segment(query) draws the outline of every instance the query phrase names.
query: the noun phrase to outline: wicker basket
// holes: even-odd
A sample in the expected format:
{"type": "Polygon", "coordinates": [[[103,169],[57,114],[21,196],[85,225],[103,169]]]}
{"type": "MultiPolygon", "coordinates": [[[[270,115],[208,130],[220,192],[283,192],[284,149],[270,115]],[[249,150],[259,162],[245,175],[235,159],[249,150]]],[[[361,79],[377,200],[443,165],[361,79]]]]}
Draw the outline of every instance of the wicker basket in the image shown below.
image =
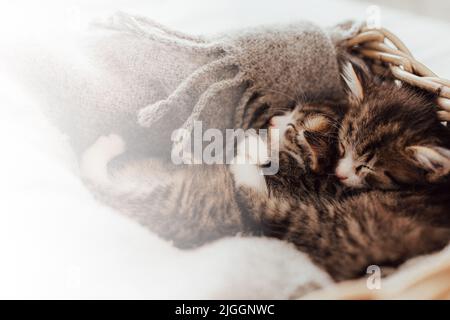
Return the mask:
{"type": "Polygon", "coordinates": [[[401,40],[391,32],[384,28],[376,29],[370,29],[366,27],[361,29],[360,33],[351,39],[347,40],[346,46],[356,54],[373,60],[372,71],[376,74],[381,74],[391,76],[395,79],[399,80],[432,92],[439,96],[437,102],[441,110],[437,110],[439,118],[443,121],[450,121],[450,80],[444,79],[439,77],[427,67],[415,59],[409,50],[401,40]]]}
{"type": "MultiPolygon", "coordinates": [[[[333,286],[311,293],[302,299],[450,299],[450,245],[441,252],[429,256],[416,258],[406,263],[391,275],[381,280],[381,288],[371,290],[367,284],[367,278],[339,283],[333,286]]],[[[346,47],[354,54],[374,61],[371,65],[372,72],[393,78],[435,93],[439,96],[437,102],[440,110],[437,110],[440,119],[450,124],[450,81],[439,77],[424,65],[416,60],[402,41],[391,32],[383,28],[377,29],[370,29],[366,27],[361,29],[360,33],[346,42],[346,47]]]]}

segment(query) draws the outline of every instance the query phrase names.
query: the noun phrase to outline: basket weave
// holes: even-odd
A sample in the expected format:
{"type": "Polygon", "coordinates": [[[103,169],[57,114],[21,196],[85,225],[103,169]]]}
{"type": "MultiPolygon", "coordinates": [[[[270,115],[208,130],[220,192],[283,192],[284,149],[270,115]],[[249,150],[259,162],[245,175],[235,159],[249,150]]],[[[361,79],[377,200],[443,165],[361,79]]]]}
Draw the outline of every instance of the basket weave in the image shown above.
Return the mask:
{"type": "Polygon", "coordinates": [[[450,80],[439,77],[423,64],[416,60],[410,51],[406,46],[398,37],[388,30],[384,28],[372,29],[364,27],[357,35],[346,42],[346,46],[355,53],[375,61],[372,65],[372,71],[376,74],[390,75],[396,79],[432,92],[438,95],[437,103],[441,110],[437,110],[439,118],[443,121],[450,121],[450,80]]]}

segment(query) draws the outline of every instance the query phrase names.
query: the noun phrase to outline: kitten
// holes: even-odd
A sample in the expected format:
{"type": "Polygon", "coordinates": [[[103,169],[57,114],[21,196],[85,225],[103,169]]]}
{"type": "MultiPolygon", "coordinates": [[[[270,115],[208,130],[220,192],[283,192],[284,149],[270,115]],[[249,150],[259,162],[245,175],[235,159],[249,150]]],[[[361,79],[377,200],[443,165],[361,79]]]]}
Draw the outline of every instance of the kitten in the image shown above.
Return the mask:
{"type": "MultiPolygon", "coordinates": [[[[251,224],[245,222],[235,198],[233,177],[227,165],[174,165],[157,158],[135,159],[131,157],[123,157],[126,153],[126,146],[121,136],[113,135],[101,137],[85,151],[81,159],[80,169],[83,180],[97,198],[106,204],[134,218],[165,239],[173,241],[174,245],[181,248],[192,248],[225,236],[232,236],[238,234],[252,235],[251,224]],[[126,159],[117,165],[117,158],[126,159]]],[[[304,108],[301,114],[309,116],[305,120],[311,130],[305,131],[304,140],[304,147],[309,147],[305,140],[317,141],[313,147],[320,149],[325,140],[329,139],[331,135],[318,135],[318,131],[313,127],[336,131],[336,126],[327,126],[325,119],[331,119],[337,115],[313,106],[304,108]],[[320,112],[324,114],[320,116],[309,117],[320,112]]],[[[306,160],[318,162],[312,167],[324,166],[331,158],[331,151],[329,158],[320,156],[306,160]]],[[[273,185],[285,183],[288,179],[278,180],[274,178],[270,180],[273,185]]],[[[248,167],[242,166],[241,177],[249,176],[248,167]]],[[[248,136],[243,142],[255,143],[255,136],[248,136]]],[[[318,185],[320,180],[316,179],[308,184],[308,188],[318,185]]]]}
{"type": "MultiPolygon", "coordinates": [[[[331,166],[319,159],[333,159],[333,144],[336,140],[305,139],[305,131],[316,131],[324,136],[332,135],[335,124],[332,118],[302,114],[302,108],[297,108],[292,111],[271,120],[272,128],[277,128],[281,134],[280,151],[280,170],[278,175],[252,179],[248,177],[241,179],[239,175],[241,171],[236,166],[232,166],[240,205],[248,216],[253,229],[259,229],[261,235],[276,237],[294,243],[298,249],[306,253],[336,280],[343,280],[362,276],[369,265],[395,266],[414,256],[440,249],[450,241],[450,196],[446,163],[450,160],[450,156],[444,148],[448,134],[437,120],[435,112],[422,111],[423,104],[411,104],[418,99],[414,96],[404,100],[392,99],[394,104],[401,103],[411,106],[404,117],[421,120],[420,125],[428,124],[429,128],[425,130],[415,128],[402,132],[396,131],[396,140],[418,143],[433,142],[432,146],[439,156],[420,153],[421,149],[411,155],[413,163],[423,170],[434,169],[425,173],[434,176],[428,176],[427,188],[417,189],[418,182],[412,179],[414,188],[397,190],[393,188],[391,179],[386,185],[375,184],[391,191],[342,192],[339,186],[333,186],[336,181],[332,175],[327,181],[319,174],[331,166]],[[416,139],[411,139],[413,130],[417,130],[416,139]],[[307,126],[311,123],[317,123],[313,130],[307,126]],[[259,185],[249,182],[258,181],[259,185]],[[420,135],[426,133],[425,138],[420,135]]],[[[359,124],[351,137],[357,141],[368,141],[377,135],[377,128],[387,136],[390,128],[396,129],[396,122],[403,119],[401,115],[393,116],[397,110],[391,110],[389,114],[382,113],[391,108],[380,108],[372,111],[366,109],[363,123],[359,124]]],[[[345,139],[351,118],[360,119],[355,104],[362,102],[351,95],[352,108],[345,117],[345,123],[339,131],[341,139],[345,139]]],[[[374,158],[378,160],[389,155],[383,155],[386,149],[373,144],[374,158]]],[[[379,90],[378,97],[373,93],[374,100],[379,99],[387,85],[373,86],[370,90],[379,90]]],[[[390,146],[394,151],[405,146],[397,143],[390,146]]],[[[407,166],[401,168],[404,176],[408,170],[418,170],[407,166]]],[[[391,100],[385,99],[381,101],[388,105],[391,100]]],[[[344,156],[336,170],[340,170],[344,156]]],[[[393,91],[398,87],[386,87],[393,91]]],[[[405,180],[402,187],[411,182],[405,180]]],[[[421,98],[419,102],[424,102],[426,98],[421,98]]],[[[259,170],[251,170],[254,174],[259,170]]]]}
{"type": "Polygon", "coordinates": [[[262,170],[256,163],[253,170],[247,165],[245,180],[241,175],[243,171],[238,164],[231,166],[237,191],[239,204],[248,218],[249,228],[262,235],[274,237],[291,242],[301,251],[307,253],[316,264],[325,269],[336,281],[354,278],[364,275],[368,266],[374,264],[381,266],[395,266],[414,256],[431,252],[442,248],[450,241],[450,229],[438,226],[443,217],[449,216],[450,194],[442,188],[424,190],[420,192],[394,191],[372,191],[361,193],[341,194],[332,174],[327,181],[322,174],[330,164],[322,162],[318,158],[332,159],[334,151],[332,144],[337,142],[333,139],[319,140],[305,138],[305,132],[311,132],[318,136],[332,135],[335,127],[333,120],[313,113],[305,114],[301,111],[309,109],[296,108],[291,112],[271,120],[273,130],[278,129],[282,133],[280,147],[280,171],[274,176],[262,176],[258,173],[262,170]],[[425,209],[429,216],[427,224],[416,217],[423,215],[425,209]],[[437,218],[433,224],[431,217],[437,218]],[[327,147],[323,141],[329,142],[327,147]],[[253,180],[249,175],[254,174],[253,180]]]}
{"type": "MultiPolygon", "coordinates": [[[[113,161],[126,154],[126,146],[121,136],[113,135],[101,137],[85,151],[81,159],[80,169],[83,180],[97,198],[106,204],[136,219],[158,235],[173,242],[179,248],[192,248],[225,236],[240,234],[248,235],[252,234],[251,224],[245,222],[235,198],[233,177],[227,165],[173,165],[156,158],[136,159],[129,157],[119,165],[113,161]]],[[[336,126],[328,126],[325,120],[338,116],[333,112],[312,105],[305,106],[301,113],[310,130],[305,130],[303,147],[321,149],[326,140],[336,136],[336,126]],[[322,134],[314,127],[335,132],[332,134],[322,134]],[[307,139],[317,143],[308,144],[307,139]]],[[[314,167],[329,165],[334,151],[327,157],[320,155],[305,160],[315,162],[314,167]]],[[[322,185],[319,180],[323,177],[317,174],[304,189],[322,185]]],[[[279,179],[277,175],[269,180],[272,185],[290,183],[289,178],[279,179]]],[[[248,166],[241,167],[241,177],[249,176],[248,166]]],[[[255,143],[255,136],[248,136],[241,145],[247,142],[255,143]]]]}
{"type": "Polygon", "coordinates": [[[400,87],[393,82],[386,81],[381,84],[376,84],[366,77],[363,81],[357,76],[351,65],[347,64],[344,68],[345,79],[350,90],[350,108],[343,120],[339,135],[339,143],[340,158],[335,173],[344,185],[354,188],[387,189],[395,189],[414,186],[418,187],[440,182],[444,179],[450,171],[450,130],[439,122],[434,101],[422,93],[405,85],[400,87]]]}
{"type": "MultiPolygon", "coordinates": [[[[345,111],[342,106],[328,101],[300,103],[291,111],[272,117],[268,123],[269,132],[277,131],[277,136],[281,137],[279,144],[279,174],[265,176],[265,181],[272,193],[283,197],[293,193],[297,197],[308,199],[312,193],[320,197],[323,193],[337,196],[340,192],[340,188],[336,188],[337,182],[336,177],[330,173],[336,161],[337,149],[337,135],[338,123],[345,111]]],[[[268,135],[272,138],[272,134],[268,135]]]]}
{"type": "Polygon", "coordinates": [[[97,198],[102,202],[135,219],[163,238],[172,241],[174,245],[180,248],[192,248],[223,237],[247,233],[243,228],[244,224],[238,207],[235,200],[233,181],[228,168],[224,165],[208,165],[176,166],[159,159],[153,158],[127,160],[119,166],[112,166],[112,161],[126,151],[126,145],[120,136],[113,134],[100,138],[90,147],[83,154],[80,165],[81,175],[85,183],[97,198]]]}

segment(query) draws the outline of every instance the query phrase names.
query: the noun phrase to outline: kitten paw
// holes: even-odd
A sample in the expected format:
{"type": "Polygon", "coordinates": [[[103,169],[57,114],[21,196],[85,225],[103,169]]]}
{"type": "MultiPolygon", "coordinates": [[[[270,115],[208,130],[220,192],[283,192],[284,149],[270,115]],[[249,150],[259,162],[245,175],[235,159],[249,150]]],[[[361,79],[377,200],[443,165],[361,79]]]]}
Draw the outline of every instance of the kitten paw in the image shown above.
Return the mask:
{"type": "Polygon", "coordinates": [[[264,194],[268,194],[268,190],[262,170],[259,166],[250,164],[235,164],[230,165],[231,174],[232,173],[234,178],[235,184],[237,188],[242,187],[247,187],[264,194]]]}
{"type": "Polygon", "coordinates": [[[237,145],[237,154],[233,162],[239,164],[251,164],[260,166],[266,164],[270,162],[270,157],[267,143],[256,134],[249,134],[237,145]]]}
{"type": "Polygon", "coordinates": [[[115,134],[109,134],[111,135],[99,137],[93,145],[92,145],[83,153],[80,166],[81,174],[84,178],[95,181],[98,183],[106,183],[108,180],[107,168],[108,162],[125,151],[125,142],[119,135],[115,134]]]}
{"type": "Polygon", "coordinates": [[[100,156],[109,160],[110,160],[121,154],[125,151],[125,142],[122,137],[116,134],[111,134],[107,136],[102,136],[98,138],[96,142],[89,148],[100,156]]]}
{"type": "Polygon", "coordinates": [[[267,149],[267,145],[257,134],[249,134],[237,145],[237,154],[232,163],[230,169],[234,177],[236,187],[247,187],[260,192],[267,194],[268,192],[261,165],[265,164],[270,161],[269,155],[267,149]]]}

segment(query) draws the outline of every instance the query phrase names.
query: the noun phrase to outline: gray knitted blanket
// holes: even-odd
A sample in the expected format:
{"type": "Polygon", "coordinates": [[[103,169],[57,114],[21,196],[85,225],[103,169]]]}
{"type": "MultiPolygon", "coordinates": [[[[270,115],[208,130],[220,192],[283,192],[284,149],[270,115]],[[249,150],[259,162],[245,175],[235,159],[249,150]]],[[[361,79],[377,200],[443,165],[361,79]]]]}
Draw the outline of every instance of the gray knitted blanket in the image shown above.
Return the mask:
{"type": "Polygon", "coordinates": [[[26,71],[35,75],[33,86],[43,98],[45,111],[61,130],[67,134],[76,153],[80,154],[100,136],[114,132],[126,138],[128,151],[137,155],[166,157],[170,155],[172,132],[178,128],[192,129],[193,120],[202,120],[203,129],[216,128],[220,130],[245,126],[245,117],[252,113],[244,108],[255,93],[270,93],[277,99],[296,100],[304,97],[315,98],[338,98],[342,93],[336,49],[341,42],[358,31],[358,25],[344,24],[326,30],[305,21],[284,26],[258,27],[209,38],[187,35],[167,28],[147,18],[118,13],[102,23],[96,23],[79,45],[78,55],[82,57],[83,61],[72,59],[68,61],[55,54],[44,55],[26,71]]]}

